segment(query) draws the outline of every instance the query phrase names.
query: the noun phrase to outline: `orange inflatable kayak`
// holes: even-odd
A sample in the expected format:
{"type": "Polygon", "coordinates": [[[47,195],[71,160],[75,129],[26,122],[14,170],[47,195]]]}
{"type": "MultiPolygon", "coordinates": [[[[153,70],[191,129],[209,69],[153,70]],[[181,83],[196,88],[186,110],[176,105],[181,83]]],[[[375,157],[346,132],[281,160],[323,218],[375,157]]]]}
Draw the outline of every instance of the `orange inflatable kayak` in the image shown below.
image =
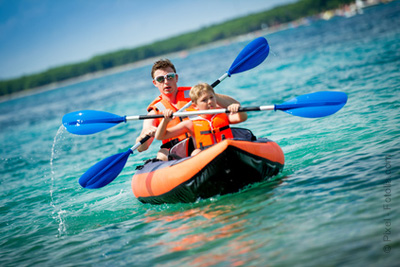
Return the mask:
{"type": "Polygon", "coordinates": [[[150,162],[142,166],[137,171],[132,179],[132,189],[134,194],[140,202],[154,204],[188,202],[194,202],[199,199],[205,199],[216,195],[220,195],[237,192],[247,185],[257,182],[263,181],[270,177],[277,175],[283,169],[284,163],[284,155],[282,149],[274,142],[266,138],[257,139],[253,136],[252,140],[247,140],[243,138],[225,140],[201,152],[197,155],[176,160],[150,162]]]}

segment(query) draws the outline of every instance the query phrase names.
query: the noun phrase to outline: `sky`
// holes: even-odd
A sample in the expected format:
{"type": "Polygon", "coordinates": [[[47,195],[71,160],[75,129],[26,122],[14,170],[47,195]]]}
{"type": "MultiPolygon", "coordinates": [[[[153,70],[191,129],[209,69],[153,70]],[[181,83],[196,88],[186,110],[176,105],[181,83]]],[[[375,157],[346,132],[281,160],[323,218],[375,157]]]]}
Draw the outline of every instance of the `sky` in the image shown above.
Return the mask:
{"type": "Polygon", "coordinates": [[[119,50],[125,48],[132,48],[184,33],[196,30],[234,18],[270,9],[276,6],[297,1],[294,0],[147,0],[0,0],[0,80],[8,79],[40,72],[56,66],[88,60],[93,56],[119,50]]]}

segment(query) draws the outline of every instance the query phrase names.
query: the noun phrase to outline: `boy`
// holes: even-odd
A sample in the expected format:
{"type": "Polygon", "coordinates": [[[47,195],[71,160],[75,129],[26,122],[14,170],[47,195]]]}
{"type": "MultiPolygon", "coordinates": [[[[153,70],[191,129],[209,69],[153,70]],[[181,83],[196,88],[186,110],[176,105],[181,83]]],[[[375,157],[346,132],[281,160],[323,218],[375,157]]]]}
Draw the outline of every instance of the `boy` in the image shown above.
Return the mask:
{"type": "MultiPolygon", "coordinates": [[[[147,110],[149,115],[162,114],[164,109],[171,109],[177,111],[187,103],[190,101],[189,93],[190,87],[178,87],[178,74],[176,73],[176,69],[173,63],[167,59],[162,59],[155,62],[152,68],[151,73],[154,86],[158,88],[160,94],[149,106],[147,110]]],[[[148,149],[153,140],[157,127],[161,121],[161,119],[150,119],[148,120],[144,120],[141,134],[136,140],[137,143],[147,135],[153,137],[138,148],[139,153],[148,149]]],[[[167,160],[169,151],[172,146],[187,137],[185,134],[174,138],[163,140],[163,144],[157,154],[157,159],[162,160],[167,160]]],[[[216,94],[217,104],[221,107],[225,108],[234,103],[240,103],[227,95],[216,94]]],[[[177,117],[168,125],[171,127],[179,123],[182,119],[177,117]]]]}
{"type": "MultiPolygon", "coordinates": [[[[168,124],[172,119],[173,110],[168,109],[163,112],[164,118],[159,125],[155,134],[155,139],[162,140],[172,138],[188,132],[193,137],[196,150],[195,148],[191,155],[193,156],[197,154],[202,150],[207,148],[227,138],[233,138],[232,132],[228,124],[234,124],[242,122],[247,119],[247,114],[244,112],[237,113],[241,104],[233,103],[226,108],[231,112],[228,115],[224,113],[218,114],[204,114],[188,120],[185,120],[174,126],[167,128],[168,124]]],[[[191,88],[190,92],[190,96],[193,102],[193,107],[198,110],[205,110],[218,108],[217,107],[216,95],[212,87],[209,84],[201,83],[191,88]]]]}

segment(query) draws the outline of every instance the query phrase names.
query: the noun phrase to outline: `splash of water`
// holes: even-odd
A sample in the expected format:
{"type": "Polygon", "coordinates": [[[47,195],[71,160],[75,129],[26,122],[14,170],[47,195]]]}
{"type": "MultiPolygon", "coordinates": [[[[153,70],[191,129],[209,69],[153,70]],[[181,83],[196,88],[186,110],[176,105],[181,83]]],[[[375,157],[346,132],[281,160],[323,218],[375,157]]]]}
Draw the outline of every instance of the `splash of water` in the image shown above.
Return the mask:
{"type": "Polygon", "coordinates": [[[63,210],[62,207],[56,204],[54,198],[55,181],[54,160],[56,158],[57,152],[56,148],[56,144],[64,139],[65,128],[62,124],[58,130],[54,138],[51,153],[50,166],[51,174],[50,197],[51,200],[50,205],[51,205],[53,209],[52,216],[53,214],[53,219],[55,219],[59,226],[58,229],[58,233],[57,237],[60,237],[67,232],[66,224],[65,223],[62,217],[66,214],[66,210],[63,210]]]}

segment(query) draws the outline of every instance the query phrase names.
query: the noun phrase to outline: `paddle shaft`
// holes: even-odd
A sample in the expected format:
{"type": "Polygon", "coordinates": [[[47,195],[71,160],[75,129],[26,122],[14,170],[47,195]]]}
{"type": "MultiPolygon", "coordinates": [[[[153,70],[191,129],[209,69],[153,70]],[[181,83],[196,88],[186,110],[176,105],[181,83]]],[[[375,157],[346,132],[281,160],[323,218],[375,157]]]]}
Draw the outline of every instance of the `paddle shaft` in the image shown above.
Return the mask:
{"type": "MultiPolygon", "coordinates": [[[[327,100],[321,101],[311,101],[304,103],[286,103],[275,105],[260,106],[244,107],[240,107],[238,111],[240,112],[255,111],[275,110],[287,111],[285,110],[301,109],[313,107],[321,107],[334,106],[342,104],[344,102],[341,100],[336,100],[331,101],[327,100]]],[[[211,109],[207,110],[190,111],[182,112],[179,111],[173,114],[174,117],[185,117],[204,114],[212,114],[229,113],[230,111],[226,109],[211,109]]],[[[165,116],[162,114],[156,114],[154,115],[143,115],[129,116],[125,116],[125,121],[136,120],[163,118],[165,116]]]]}
{"type": "MultiPolygon", "coordinates": [[[[189,111],[183,112],[179,112],[173,113],[174,118],[175,117],[185,117],[197,115],[208,114],[230,113],[230,111],[226,109],[211,109],[207,110],[189,111]]],[[[275,109],[275,105],[270,105],[268,106],[261,106],[247,107],[243,107],[239,108],[238,112],[257,111],[269,110],[273,110],[275,109]]],[[[162,118],[165,116],[162,114],[156,114],[154,115],[146,115],[126,116],[125,119],[126,121],[135,120],[154,119],[158,118],[162,118]]]]}
{"type": "Polygon", "coordinates": [[[132,153],[141,145],[151,138],[151,136],[147,135],[143,138],[133,146],[129,149],[133,152],[132,153]]]}
{"type": "Polygon", "coordinates": [[[223,75],[210,86],[213,87],[213,88],[217,86],[218,84],[224,80],[229,76],[228,73],[226,73],[223,75]]]}

